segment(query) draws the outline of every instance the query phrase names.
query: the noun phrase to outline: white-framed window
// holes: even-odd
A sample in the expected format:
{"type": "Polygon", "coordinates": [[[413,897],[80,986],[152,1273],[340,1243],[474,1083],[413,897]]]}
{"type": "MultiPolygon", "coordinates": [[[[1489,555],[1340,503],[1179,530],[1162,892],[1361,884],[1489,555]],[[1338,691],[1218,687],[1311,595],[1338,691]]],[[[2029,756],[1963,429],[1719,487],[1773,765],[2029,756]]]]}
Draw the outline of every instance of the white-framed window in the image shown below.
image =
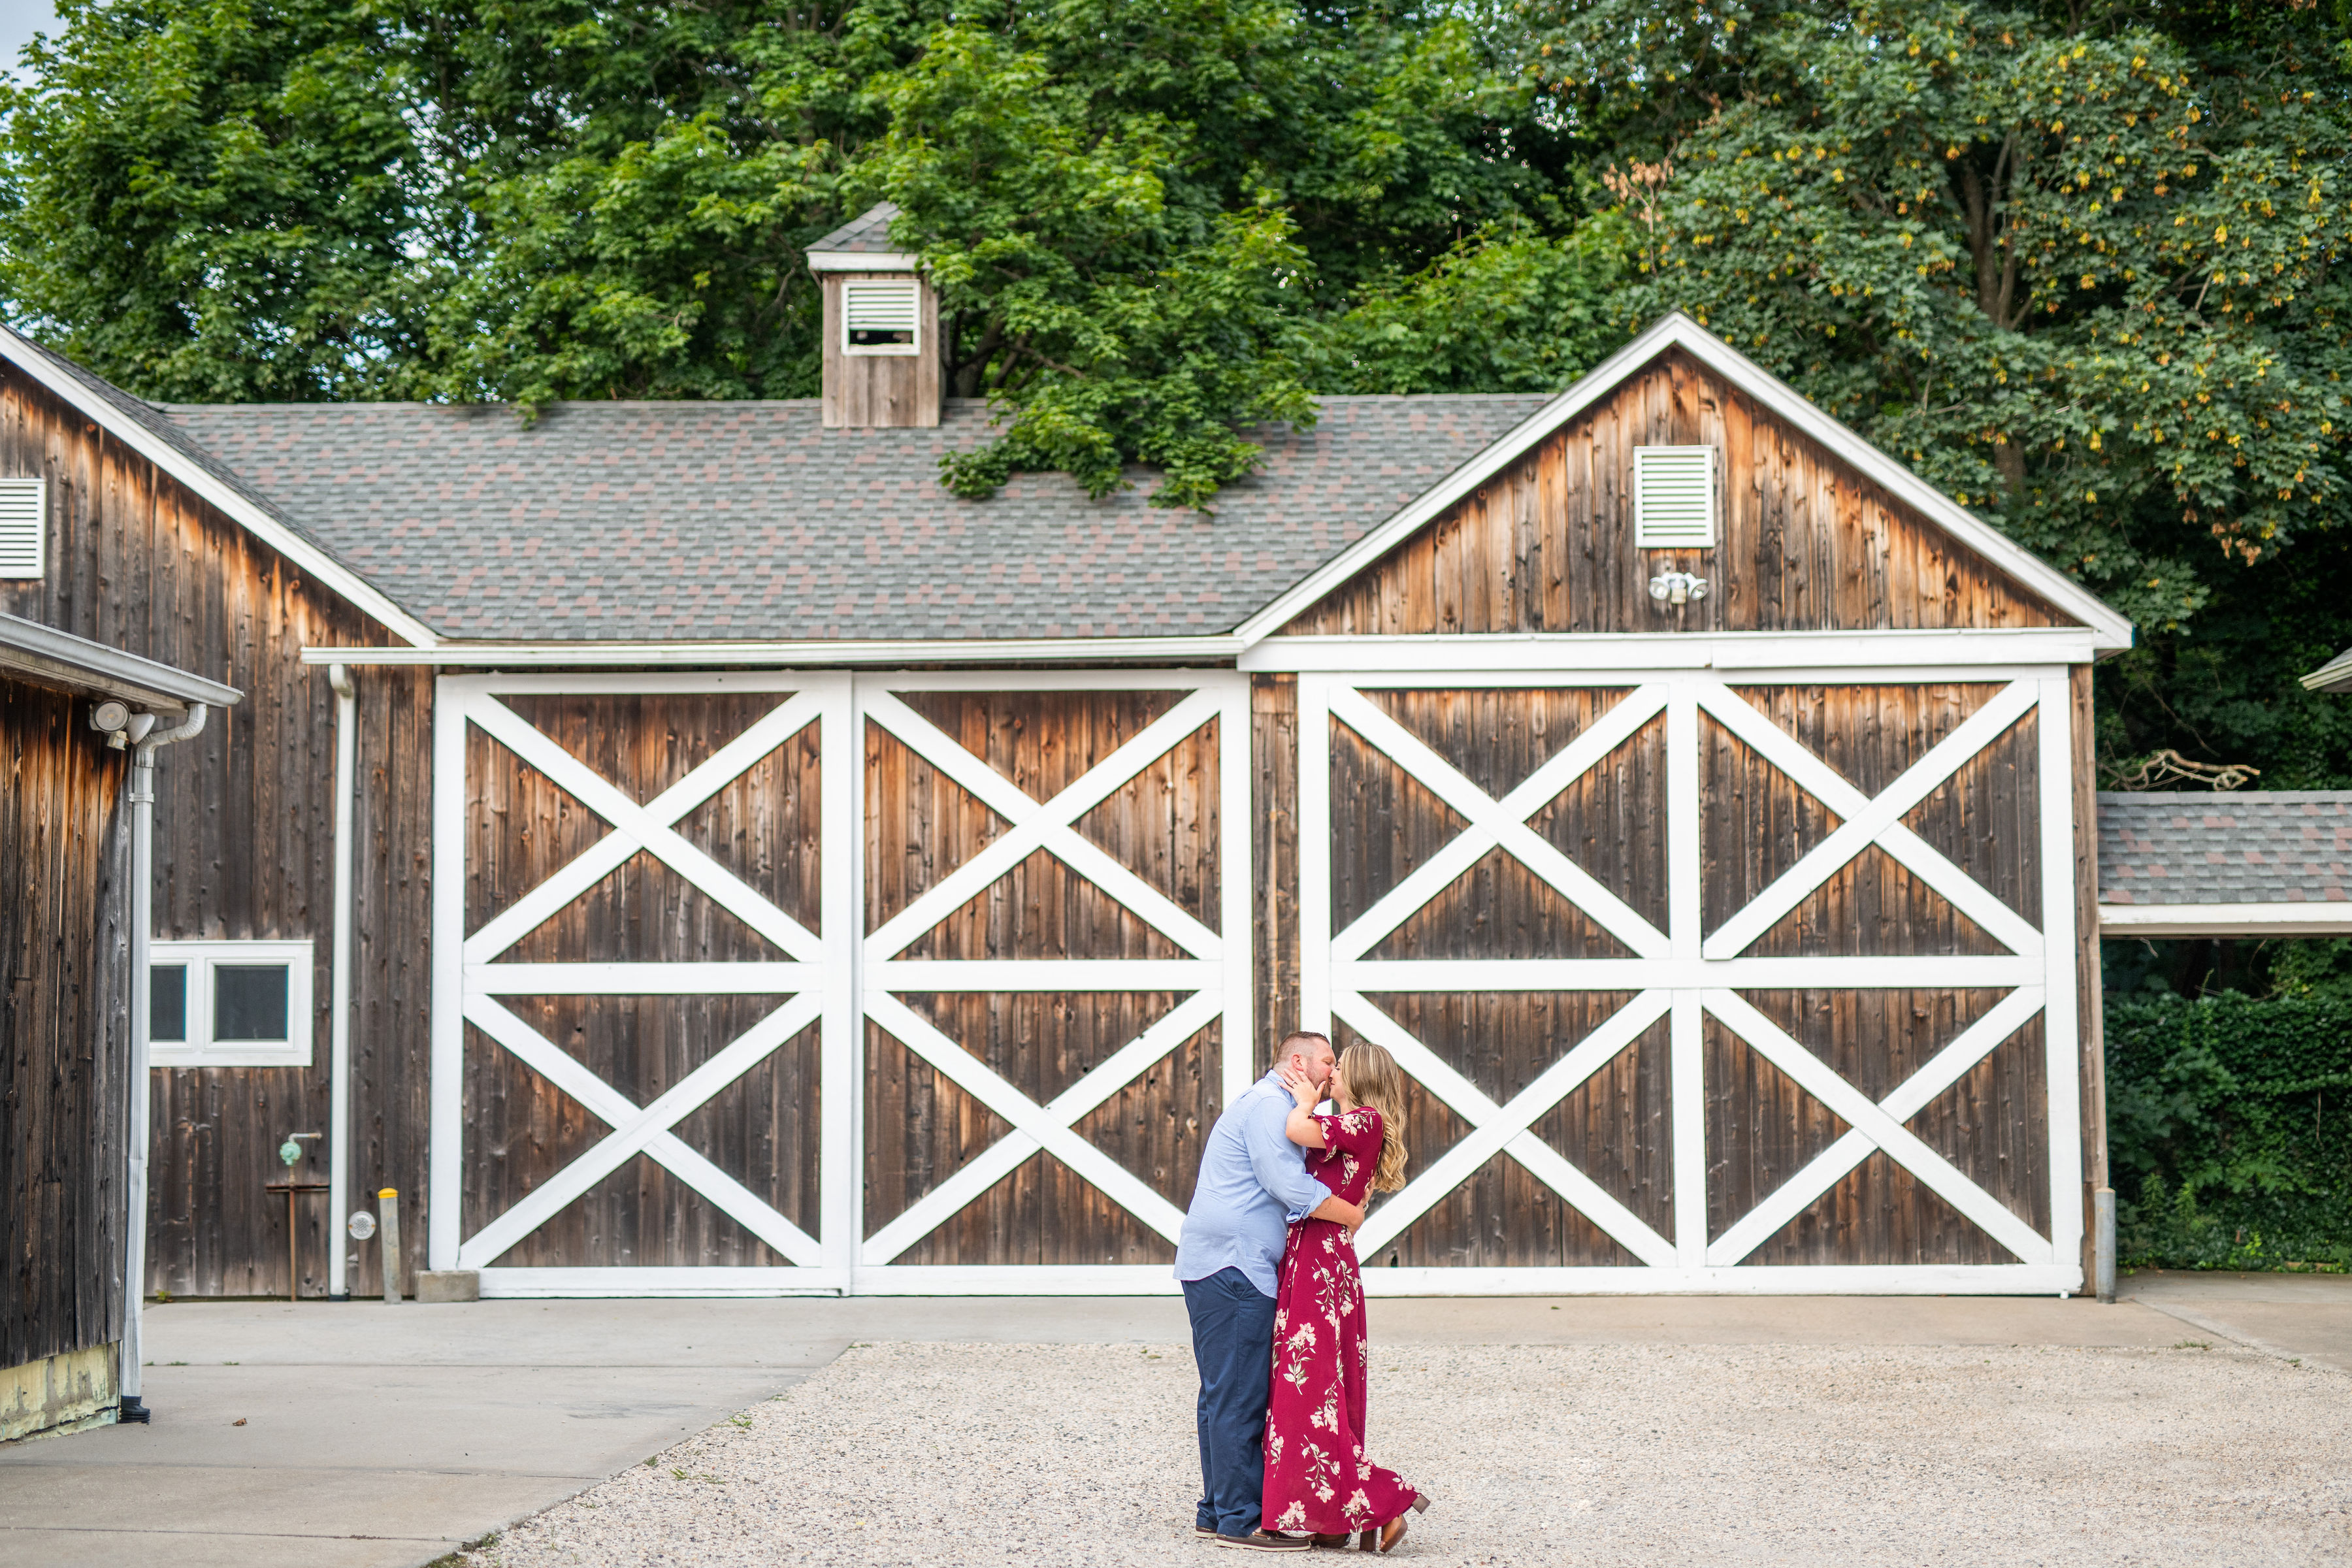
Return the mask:
{"type": "Polygon", "coordinates": [[[46,509],[46,479],[0,479],[0,580],[40,579],[45,574],[46,509]]]}
{"type": "Polygon", "coordinates": [[[1636,544],[1638,548],[1708,548],[1716,542],[1717,449],[1711,446],[1685,447],[1644,446],[1634,448],[1636,544]]]}
{"type": "Polygon", "coordinates": [[[312,942],[304,941],[157,941],[151,943],[149,1028],[151,1063],[156,1067],[268,1066],[309,1067],[312,1062],[312,942]]]}
{"type": "Polygon", "coordinates": [[[854,355],[912,355],[919,352],[920,300],[919,280],[913,279],[845,279],[843,286],[844,353],[854,355]]]}

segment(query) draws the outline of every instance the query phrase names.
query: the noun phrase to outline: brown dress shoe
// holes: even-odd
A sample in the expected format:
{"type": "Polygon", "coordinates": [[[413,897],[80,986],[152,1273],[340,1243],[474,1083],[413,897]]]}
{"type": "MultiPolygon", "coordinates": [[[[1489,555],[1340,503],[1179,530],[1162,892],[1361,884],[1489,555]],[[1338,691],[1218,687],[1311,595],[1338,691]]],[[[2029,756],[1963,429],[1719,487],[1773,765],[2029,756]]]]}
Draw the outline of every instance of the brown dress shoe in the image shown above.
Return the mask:
{"type": "Polygon", "coordinates": [[[1261,1529],[1245,1536],[1219,1534],[1214,1540],[1218,1546],[1270,1552],[1294,1552],[1310,1550],[1309,1537],[1276,1534],[1261,1529]]]}

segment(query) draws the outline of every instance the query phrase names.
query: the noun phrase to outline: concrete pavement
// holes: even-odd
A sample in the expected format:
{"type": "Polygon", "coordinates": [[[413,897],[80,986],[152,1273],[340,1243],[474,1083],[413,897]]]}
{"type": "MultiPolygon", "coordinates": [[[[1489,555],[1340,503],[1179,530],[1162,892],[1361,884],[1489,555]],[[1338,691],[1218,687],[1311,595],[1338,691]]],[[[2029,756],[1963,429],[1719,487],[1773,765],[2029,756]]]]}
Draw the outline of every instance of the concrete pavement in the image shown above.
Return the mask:
{"type": "MultiPolygon", "coordinates": [[[[856,1300],[494,1301],[457,1306],[184,1301],[149,1309],[147,1394],[156,1422],[0,1447],[0,1561],[96,1566],[161,1550],[187,1568],[236,1565],[292,1551],[328,1568],[410,1568],[559,1501],[807,1378],[856,1342],[1051,1344],[1181,1343],[1187,1337],[1181,1302],[1174,1299],[862,1299],[856,1300]]],[[[1369,1307],[1374,1345],[1999,1345],[2158,1348],[2218,1337],[2352,1372],[2352,1278],[2144,1275],[2127,1279],[2118,1305],[2036,1298],[1630,1298],[1375,1300],[1369,1307]]]]}

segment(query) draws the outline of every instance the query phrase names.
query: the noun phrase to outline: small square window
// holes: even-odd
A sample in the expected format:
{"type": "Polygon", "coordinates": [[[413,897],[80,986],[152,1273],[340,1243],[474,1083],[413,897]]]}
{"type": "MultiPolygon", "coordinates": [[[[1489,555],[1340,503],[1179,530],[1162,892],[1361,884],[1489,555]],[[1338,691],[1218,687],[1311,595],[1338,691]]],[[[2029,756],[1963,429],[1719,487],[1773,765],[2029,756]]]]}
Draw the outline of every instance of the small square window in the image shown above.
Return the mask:
{"type": "Polygon", "coordinates": [[[845,353],[854,355],[913,355],[919,352],[921,298],[919,281],[909,278],[847,280],[843,285],[842,301],[845,353]]]}
{"type": "Polygon", "coordinates": [[[310,942],[257,941],[254,942],[157,942],[151,944],[149,1029],[151,1063],[157,1067],[259,1066],[311,1066],[312,1058],[312,949],[310,942]]]}

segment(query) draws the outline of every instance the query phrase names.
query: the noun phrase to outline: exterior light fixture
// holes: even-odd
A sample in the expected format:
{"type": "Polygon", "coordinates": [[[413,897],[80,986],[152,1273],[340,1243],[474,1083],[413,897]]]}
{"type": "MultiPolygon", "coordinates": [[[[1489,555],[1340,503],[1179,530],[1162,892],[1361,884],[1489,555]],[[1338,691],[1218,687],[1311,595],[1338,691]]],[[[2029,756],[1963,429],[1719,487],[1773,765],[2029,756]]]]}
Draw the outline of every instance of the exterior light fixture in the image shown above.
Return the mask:
{"type": "Polygon", "coordinates": [[[1669,569],[1652,578],[1648,585],[1650,595],[1655,600],[1673,607],[1679,607],[1689,602],[1704,599],[1707,591],[1707,581],[1691,573],[1669,569]]]}

